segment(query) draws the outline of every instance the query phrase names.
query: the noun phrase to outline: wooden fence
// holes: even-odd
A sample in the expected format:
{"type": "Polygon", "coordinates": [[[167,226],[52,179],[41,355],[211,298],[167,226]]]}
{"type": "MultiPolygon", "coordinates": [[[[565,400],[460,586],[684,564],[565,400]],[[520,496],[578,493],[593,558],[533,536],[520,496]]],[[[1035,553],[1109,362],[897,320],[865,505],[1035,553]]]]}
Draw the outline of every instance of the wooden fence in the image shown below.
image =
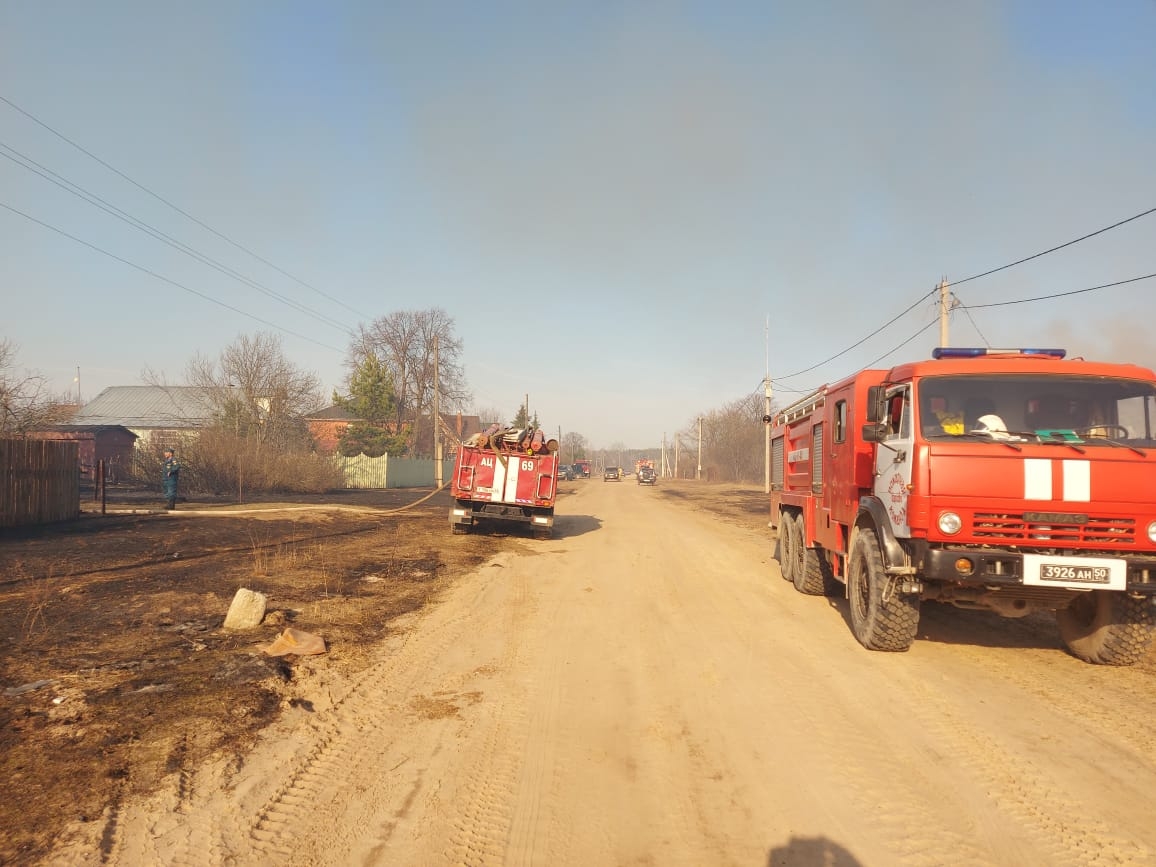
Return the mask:
{"type": "Polygon", "coordinates": [[[0,527],[10,527],[54,522],[75,519],[80,513],[79,488],[79,448],[77,442],[32,440],[0,439],[0,527]]]}

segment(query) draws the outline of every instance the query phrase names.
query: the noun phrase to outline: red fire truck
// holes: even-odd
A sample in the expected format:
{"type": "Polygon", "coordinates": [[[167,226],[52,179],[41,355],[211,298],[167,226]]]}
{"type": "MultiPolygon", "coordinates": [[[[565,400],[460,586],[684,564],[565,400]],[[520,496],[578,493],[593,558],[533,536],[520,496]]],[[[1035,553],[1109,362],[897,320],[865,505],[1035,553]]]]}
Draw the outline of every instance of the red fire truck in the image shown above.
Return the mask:
{"type": "Polygon", "coordinates": [[[772,417],[771,525],[778,528],[778,556],[784,576],[804,594],[846,592],[854,636],[869,650],[904,651],[915,641],[921,602],[927,599],[1017,618],[1038,610],[1055,610],[1061,638],[1072,654],[1090,663],[1124,665],[1139,661],[1152,641],[1156,592],[1156,373],[1134,365],[1065,360],[1063,350],[1008,350],[941,348],[928,360],[903,364],[888,370],[866,370],[816,391],[772,417]]]}
{"type": "Polygon", "coordinates": [[[454,501],[449,517],[453,534],[466,534],[477,521],[483,520],[523,522],[530,525],[536,538],[549,538],[552,532],[556,494],[557,470],[556,452],[531,453],[516,450],[464,444],[458,447],[451,484],[451,495],[454,501]]]}
{"type": "Polygon", "coordinates": [[[578,478],[591,478],[591,460],[582,459],[574,462],[573,465],[578,478]]]}

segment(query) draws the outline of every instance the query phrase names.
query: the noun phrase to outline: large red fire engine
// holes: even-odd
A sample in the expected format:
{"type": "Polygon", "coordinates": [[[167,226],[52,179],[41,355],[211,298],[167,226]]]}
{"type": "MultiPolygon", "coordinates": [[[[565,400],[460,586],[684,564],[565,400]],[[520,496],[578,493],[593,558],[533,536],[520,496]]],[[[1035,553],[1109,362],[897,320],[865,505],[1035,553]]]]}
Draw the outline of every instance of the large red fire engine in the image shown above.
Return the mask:
{"type": "Polygon", "coordinates": [[[451,484],[451,495],[454,501],[449,518],[454,534],[465,534],[478,520],[511,521],[529,524],[536,538],[549,538],[552,532],[557,485],[557,451],[549,448],[520,449],[513,443],[504,446],[495,438],[495,445],[465,443],[458,447],[451,484]]]}
{"type": "Polygon", "coordinates": [[[803,594],[847,593],[853,634],[869,650],[904,651],[913,644],[923,599],[1019,617],[1037,610],[1055,610],[1062,640],[1073,654],[1091,663],[1123,665],[1139,661],[1152,641],[1156,592],[1156,373],[1138,366],[1063,359],[1063,350],[944,349],[934,350],[933,359],[859,373],[821,389],[775,414],[772,423],[771,524],[779,530],[779,558],[784,576],[803,594]]]}

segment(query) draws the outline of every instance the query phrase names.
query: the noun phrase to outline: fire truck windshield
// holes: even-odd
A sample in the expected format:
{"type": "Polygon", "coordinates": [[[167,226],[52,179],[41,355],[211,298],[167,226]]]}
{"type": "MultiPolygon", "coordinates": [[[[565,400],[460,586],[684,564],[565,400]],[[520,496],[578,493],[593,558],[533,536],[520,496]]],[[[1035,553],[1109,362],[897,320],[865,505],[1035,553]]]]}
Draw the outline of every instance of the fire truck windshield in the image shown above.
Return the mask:
{"type": "Polygon", "coordinates": [[[1005,440],[1040,442],[1055,441],[1111,444],[1111,440],[1137,446],[1156,446],[1156,387],[1153,383],[1137,380],[1059,375],[986,375],[926,376],[917,382],[918,425],[925,439],[965,437],[970,441],[1005,440]]]}

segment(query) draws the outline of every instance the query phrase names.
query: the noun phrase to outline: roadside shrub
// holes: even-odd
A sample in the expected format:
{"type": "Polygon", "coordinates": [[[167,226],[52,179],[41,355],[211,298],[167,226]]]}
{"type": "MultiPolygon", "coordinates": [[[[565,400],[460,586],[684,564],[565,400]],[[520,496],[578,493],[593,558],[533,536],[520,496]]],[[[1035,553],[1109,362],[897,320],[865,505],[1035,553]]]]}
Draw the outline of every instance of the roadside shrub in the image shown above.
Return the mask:
{"type": "MultiPolygon", "coordinates": [[[[194,438],[177,447],[176,456],[181,464],[180,490],[183,494],[244,495],[248,493],[320,493],[343,488],[343,475],[330,458],[303,449],[295,450],[264,445],[256,440],[218,427],[204,429],[194,438]]],[[[159,490],[161,482],[162,446],[138,453],[134,466],[134,480],[159,490]]]]}

